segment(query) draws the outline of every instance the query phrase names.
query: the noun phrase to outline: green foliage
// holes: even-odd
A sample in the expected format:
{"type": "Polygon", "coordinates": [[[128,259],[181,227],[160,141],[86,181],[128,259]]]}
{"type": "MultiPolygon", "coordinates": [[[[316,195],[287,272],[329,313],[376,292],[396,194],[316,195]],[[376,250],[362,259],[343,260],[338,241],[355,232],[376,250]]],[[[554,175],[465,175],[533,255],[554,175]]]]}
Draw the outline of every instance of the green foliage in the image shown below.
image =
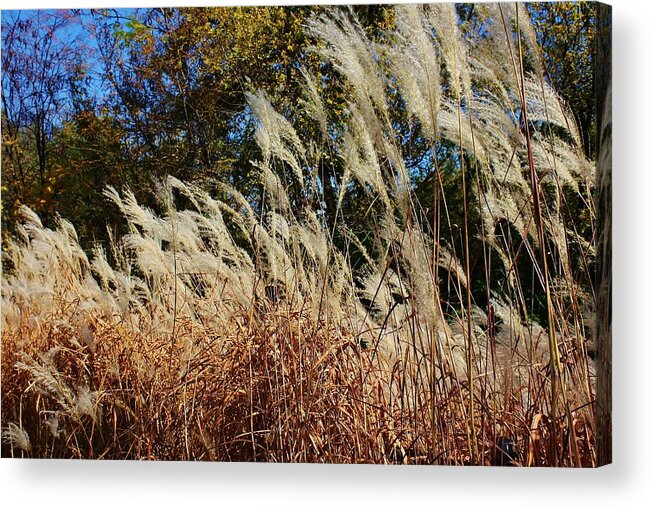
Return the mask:
{"type": "Polygon", "coordinates": [[[570,2],[529,3],[528,8],[531,14],[532,23],[537,35],[537,40],[542,51],[546,72],[554,87],[568,103],[580,126],[585,153],[590,158],[594,156],[596,111],[593,85],[594,73],[595,33],[595,2],[570,2]]]}
{"type": "Polygon", "coordinates": [[[111,218],[114,214],[113,206],[103,197],[103,190],[109,185],[117,187],[128,185],[137,188],[147,181],[140,175],[134,173],[128,163],[129,154],[124,145],[123,138],[123,131],[113,118],[106,116],[97,116],[94,111],[85,110],[78,113],[62,126],[53,139],[52,169],[49,198],[52,207],[60,216],[73,217],[79,222],[78,232],[86,247],[105,239],[108,228],[117,228],[120,222],[111,218]]]}
{"type": "Polygon", "coordinates": [[[131,17],[125,24],[123,28],[121,25],[116,25],[113,32],[116,40],[128,46],[140,44],[150,39],[151,35],[151,32],[148,27],[135,17],[131,17]]]}

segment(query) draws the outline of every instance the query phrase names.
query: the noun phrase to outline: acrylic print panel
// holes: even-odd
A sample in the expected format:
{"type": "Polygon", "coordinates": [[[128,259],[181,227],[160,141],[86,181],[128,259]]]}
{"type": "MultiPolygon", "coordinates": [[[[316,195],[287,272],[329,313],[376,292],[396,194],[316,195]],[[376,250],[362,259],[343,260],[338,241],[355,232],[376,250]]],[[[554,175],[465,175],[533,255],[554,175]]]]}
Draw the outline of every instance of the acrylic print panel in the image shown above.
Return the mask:
{"type": "Polygon", "coordinates": [[[610,9],[598,3],[481,4],[4,11],[2,15],[2,457],[592,467],[610,462],[610,9]]]}

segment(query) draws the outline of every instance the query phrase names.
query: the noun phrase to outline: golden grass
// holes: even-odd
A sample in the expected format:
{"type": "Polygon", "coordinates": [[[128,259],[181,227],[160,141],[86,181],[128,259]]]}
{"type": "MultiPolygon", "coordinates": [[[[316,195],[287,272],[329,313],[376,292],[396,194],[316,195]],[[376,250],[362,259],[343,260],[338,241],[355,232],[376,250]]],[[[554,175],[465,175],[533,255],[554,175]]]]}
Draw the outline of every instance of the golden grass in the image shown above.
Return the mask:
{"type": "MultiPolygon", "coordinates": [[[[30,448],[7,438],[3,456],[105,459],[137,459],[352,463],[411,463],[470,464],[467,436],[468,386],[451,378],[438,378],[433,395],[427,383],[415,379],[397,363],[390,369],[373,350],[360,348],[357,339],[335,325],[319,321],[284,304],[277,307],[268,304],[254,312],[244,309],[218,328],[205,327],[187,319],[178,319],[176,337],[172,341],[168,329],[151,329],[146,333],[119,319],[89,318],[93,346],[82,344],[75,330],[56,324],[58,315],[70,309],[61,308],[43,323],[31,328],[27,323],[2,329],[2,421],[16,421],[29,437],[30,448]],[[82,406],[80,386],[87,386],[92,394],[92,409],[82,406]],[[435,429],[432,425],[432,410],[436,411],[435,429]]],[[[543,365],[531,365],[531,382],[539,389],[537,402],[524,411],[517,390],[507,393],[501,410],[496,410],[496,398],[481,395],[475,423],[479,436],[479,465],[494,462],[497,436],[506,435],[516,438],[520,465],[548,465],[551,445],[566,450],[564,421],[557,421],[558,441],[548,440],[552,421],[543,414],[550,395],[549,381],[543,365]]],[[[581,449],[581,466],[592,466],[593,440],[590,410],[578,409],[573,420],[581,449]]]]}

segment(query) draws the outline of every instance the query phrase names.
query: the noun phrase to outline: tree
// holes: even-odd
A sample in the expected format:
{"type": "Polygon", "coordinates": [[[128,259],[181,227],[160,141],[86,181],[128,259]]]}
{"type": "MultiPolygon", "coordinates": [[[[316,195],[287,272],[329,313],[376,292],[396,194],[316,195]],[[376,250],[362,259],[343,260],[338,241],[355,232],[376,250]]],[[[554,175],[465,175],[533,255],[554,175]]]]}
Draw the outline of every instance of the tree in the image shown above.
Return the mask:
{"type": "Polygon", "coordinates": [[[61,216],[73,219],[83,246],[89,247],[95,242],[107,240],[107,228],[115,229],[119,227],[120,221],[114,218],[113,209],[103,194],[108,184],[118,189],[128,185],[132,187],[137,182],[130,163],[131,154],[123,141],[123,131],[115,119],[105,114],[97,113],[92,109],[85,109],[77,112],[57,130],[52,140],[51,157],[51,194],[52,204],[61,216]]]}
{"type": "Polygon", "coordinates": [[[36,11],[27,15],[9,11],[3,15],[2,28],[2,101],[3,139],[2,146],[3,178],[7,191],[3,193],[3,212],[5,220],[10,220],[18,203],[28,204],[41,214],[46,223],[50,213],[47,203],[47,196],[51,191],[51,143],[55,131],[64,119],[69,109],[71,93],[83,77],[85,48],[77,39],[71,28],[78,20],[74,11],[36,11]]]}
{"type": "Polygon", "coordinates": [[[155,9],[137,12],[127,21],[117,22],[115,15],[104,13],[96,17],[96,31],[106,78],[112,89],[106,101],[125,129],[125,134],[132,143],[153,174],[171,174],[190,180],[212,177],[231,171],[231,178],[241,179],[244,167],[238,161],[248,162],[253,136],[253,120],[247,111],[246,92],[262,88],[270,90],[278,97],[285,96],[289,104],[298,78],[304,40],[301,24],[308,11],[296,8],[209,8],[205,9],[155,9]]]}
{"type": "Polygon", "coordinates": [[[593,84],[594,74],[595,34],[596,4],[592,2],[570,2],[530,3],[528,7],[539,44],[542,50],[545,70],[554,87],[569,104],[580,126],[584,152],[589,159],[595,155],[596,109],[593,84]]]}

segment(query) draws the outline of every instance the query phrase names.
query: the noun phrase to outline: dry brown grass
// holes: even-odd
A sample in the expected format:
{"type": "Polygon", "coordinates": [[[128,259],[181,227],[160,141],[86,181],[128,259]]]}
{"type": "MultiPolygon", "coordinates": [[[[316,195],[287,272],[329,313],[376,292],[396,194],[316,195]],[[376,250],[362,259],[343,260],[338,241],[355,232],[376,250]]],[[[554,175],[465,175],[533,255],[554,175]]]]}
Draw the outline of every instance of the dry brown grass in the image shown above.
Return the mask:
{"type": "MultiPolygon", "coordinates": [[[[404,363],[383,361],[382,356],[358,345],[358,338],[339,326],[316,320],[287,304],[273,305],[268,302],[254,311],[244,308],[218,327],[202,326],[189,319],[178,318],[175,339],[170,341],[169,330],[151,327],[146,333],[115,316],[111,319],[88,317],[93,346],[81,344],[77,330],[57,324],[57,318],[70,311],[69,301],[42,324],[4,327],[2,345],[3,421],[16,421],[29,437],[30,449],[8,443],[2,447],[4,456],[117,459],[214,460],[289,462],[470,464],[467,436],[468,387],[450,372],[436,380],[434,395],[425,379],[414,377],[404,363]],[[83,407],[81,386],[88,386],[92,406],[83,407]]],[[[494,459],[496,438],[504,434],[516,438],[519,465],[549,465],[551,444],[567,450],[566,429],[556,442],[550,442],[549,379],[545,364],[530,364],[519,358],[530,385],[521,385],[512,378],[502,384],[506,392],[487,392],[494,384],[484,376],[476,379],[480,400],[475,423],[479,436],[480,459],[474,463],[490,464],[494,459]],[[534,403],[519,396],[525,391],[538,396],[534,403]]],[[[575,412],[574,422],[584,467],[592,465],[593,447],[590,411],[585,407],[575,412]]],[[[562,419],[555,424],[563,430],[562,419]]]]}

